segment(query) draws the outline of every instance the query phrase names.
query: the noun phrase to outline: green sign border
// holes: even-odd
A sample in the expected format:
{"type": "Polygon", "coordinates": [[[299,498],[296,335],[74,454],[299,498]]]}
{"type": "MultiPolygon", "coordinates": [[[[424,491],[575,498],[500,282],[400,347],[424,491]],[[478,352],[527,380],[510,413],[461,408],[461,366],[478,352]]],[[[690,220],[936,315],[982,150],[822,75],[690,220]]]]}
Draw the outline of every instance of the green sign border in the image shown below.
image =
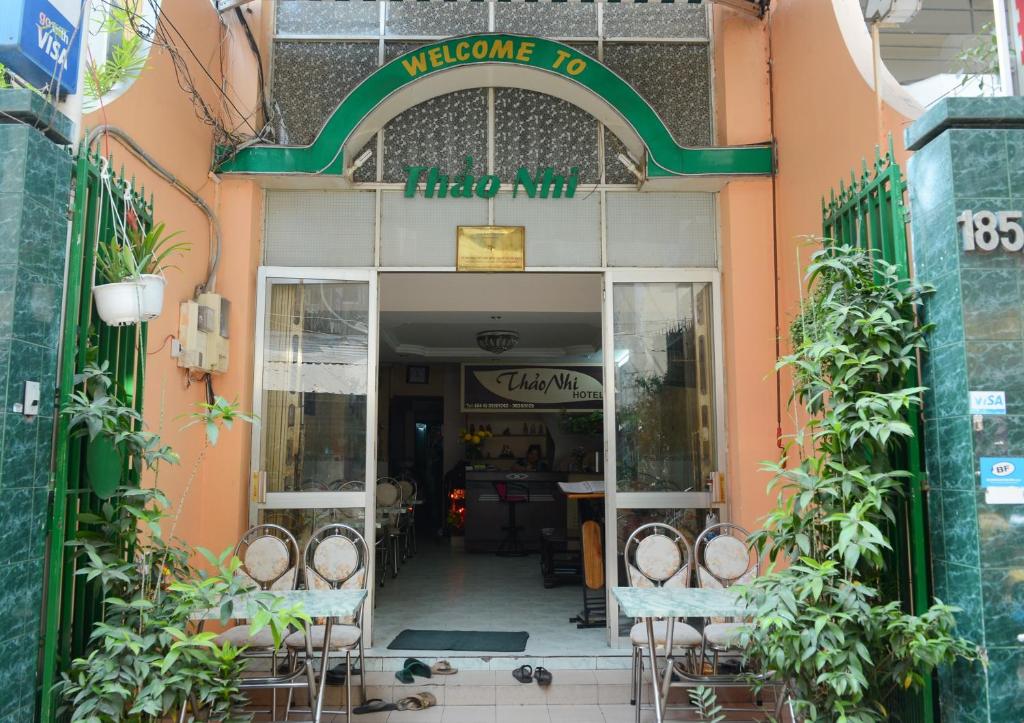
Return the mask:
{"type": "Polygon", "coordinates": [[[689,148],[677,144],[662,120],[644,98],[616,73],[598,61],[563,43],[527,35],[487,33],[450,38],[414,49],[379,68],[348,94],[329,118],[312,144],[305,146],[251,146],[223,160],[217,170],[223,173],[252,174],[309,174],[339,176],[343,174],[344,154],[339,152],[362,120],[385,100],[405,87],[424,78],[454,67],[495,64],[524,66],[556,75],[600,97],[632,127],[647,149],[646,172],[648,178],[669,178],[677,176],[770,175],[773,169],[772,147],[768,144],[730,147],[689,148]],[[502,57],[475,57],[459,44],[468,42],[471,48],[477,41],[486,41],[491,48],[497,42],[511,41],[517,50],[527,43],[533,43],[529,53],[505,53],[502,57]],[[421,53],[442,61],[421,63],[422,70],[413,76],[402,61],[410,62],[421,53]],[[573,57],[585,60],[585,68],[569,62],[573,57]]]}

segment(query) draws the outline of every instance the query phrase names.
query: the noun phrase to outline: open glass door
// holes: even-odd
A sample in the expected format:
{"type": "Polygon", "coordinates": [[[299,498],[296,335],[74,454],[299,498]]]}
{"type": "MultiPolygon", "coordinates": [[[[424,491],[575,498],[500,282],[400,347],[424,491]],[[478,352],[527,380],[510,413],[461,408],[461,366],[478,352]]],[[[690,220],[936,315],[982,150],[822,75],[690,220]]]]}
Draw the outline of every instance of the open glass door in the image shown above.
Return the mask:
{"type": "MultiPolygon", "coordinates": [[[[712,503],[709,480],[712,473],[724,469],[724,417],[717,408],[722,399],[722,375],[716,371],[716,350],[721,349],[718,292],[718,271],[710,270],[618,270],[606,272],[604,327],[606,479],[606,577],[609,587],[626,584],[622,557],[623,545],[634,529],[649,522],[665,522],[680,530],[692,543],[703,528],[712,503]]],[[[617,607],[613,595],[608,597],[611,642],[619,636],[617,607]]]]}
{"type": "MultiPolygon", "coordinates": [[[[252,463],[253,476],[250,523],[278,523],[295,535],[301,549],[315,529],[333,522],[347,523],[362,533],[369,547],[372,566],[375,534],[373,506],[376,459],[375,448],[377,369],[377,285],[375,272],[265,267],[259,270],[254,375],[255,402],[259,418],[253,428],[252,463]]],[[[369,637],[371,603],[366,606],[366,633],[369,637]]]]}

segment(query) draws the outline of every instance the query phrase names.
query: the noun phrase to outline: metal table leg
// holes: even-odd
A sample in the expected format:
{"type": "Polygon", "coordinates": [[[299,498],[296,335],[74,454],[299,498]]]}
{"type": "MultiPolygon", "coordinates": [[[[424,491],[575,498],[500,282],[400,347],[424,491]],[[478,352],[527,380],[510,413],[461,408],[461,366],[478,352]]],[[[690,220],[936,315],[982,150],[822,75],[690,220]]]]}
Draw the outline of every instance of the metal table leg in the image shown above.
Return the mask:
{"type": "Polygon", "coordinates": [[[653,618],[644,618],[646,627],[651,670],[651,677],[653,693],[653,701],[656,717],[656,723],[662,723],[664,706],[661,697],[661,684],[658,677],[657,664],[656,641],[654,633],[653,618]]]}
{"type": "Polygon", "coordinates": [[[326,686],[326,673],[328,669],[328,664],[330,649],[332,626],[332,618],[327,618],[325,622],[325,630],[322,655],[320,680],[317,692],[314,712],[313,723],[320,723],[322,713],[324,693],[326,686]]]}

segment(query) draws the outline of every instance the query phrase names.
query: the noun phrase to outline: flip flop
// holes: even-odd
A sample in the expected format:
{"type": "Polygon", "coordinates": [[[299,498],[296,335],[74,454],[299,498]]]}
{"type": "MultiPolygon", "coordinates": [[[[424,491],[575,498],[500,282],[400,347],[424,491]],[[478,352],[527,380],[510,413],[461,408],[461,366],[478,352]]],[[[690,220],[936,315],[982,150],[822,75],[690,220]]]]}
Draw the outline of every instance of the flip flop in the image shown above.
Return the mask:
{"type": "Polygon", "coordinates": [[[458,669],[452,666],[448,660],[442,660],[435,663],[431,668],[432,673],[436,675],[452,675],[458,673],[458,669]]]}
{"type": "Polygon", "coordinates": [[[407,697],[400,699],[397,703],[397,710],[402,711],[409,711],[422,710],[437,705],[436,697],[432,694],[428,692],[422,692],[412,696],[407,697]]]}
{"type": "Polygon", "coordinates": [[[553,677],[551,673],[546,668],[538,666],[534,673],[534,678],[539,686],[545,687],[551,684],[553,677]]]}
{"type": "Polygon", "coordinates": [[[393,711],[398,709],[394,703],[385,702],[380,699],[368,699],[367,701],[353,709],[353,714],[365,714],[386,711],[393,711]]]}
{"type": "MultiPolygon", "coordinates": [[[[340,664],[328,670],[325,677],[328,684],[331,685],[343,685],[346,679],[345,664],[340,664]]],[[[361,676],[361,669],[354,667],[351,672],[354,678],[361,676]]]]}
{"type": "Polygon", "coordinates": [[[432,676],[431,668],[427,664],[420,660],[415,658],[410,658],[405,660],[404,665],[404,669],[416,676],[428,678],[432,676]]]}
{"type": "Polygon", "coordinates": [[[533,668],[529,665],[522,665],[511,673],[515,679],[521,683],[525,684],[531,682],[533,677],[533,668]]]}

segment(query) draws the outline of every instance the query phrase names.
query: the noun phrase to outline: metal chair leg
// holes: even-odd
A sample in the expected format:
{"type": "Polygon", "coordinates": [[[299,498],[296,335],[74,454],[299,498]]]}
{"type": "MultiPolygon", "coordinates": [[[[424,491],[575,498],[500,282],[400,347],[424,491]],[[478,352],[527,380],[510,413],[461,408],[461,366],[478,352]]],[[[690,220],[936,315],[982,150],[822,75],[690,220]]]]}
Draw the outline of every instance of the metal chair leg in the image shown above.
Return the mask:
{"type": "MultiPolygon", "coordinates": [[[[636,681],[637,685],[635,701],[635,722],[640,723],[641,717],[643,690],[643,648],[637,648],[640,652],[639,663],[636,667],[636,681]]],[[[656,675],[656,671],[652,671],[652,675],[656,675]]]]}
{"type": "Polygon", "coordinates": [[[351,650],[345,650],[346,682],[346,723],[352,722],[352,687],[351,680],[352,676],[351,657],[351,650]]]}
{"type": "Polygon", "coordinates": [[[631,684],[630,705],[636,705],[637,677],[637,647],[633,645],[632,656],[631,679],[631,684]]]}
{"type": "Polygon", "coordinates": [[[362,636],[360,636],[358,645],[359,649],[360,681],[361,703],[365,703],[367,699],[366,688],[366,674],[364,648],[362,636]]]}

